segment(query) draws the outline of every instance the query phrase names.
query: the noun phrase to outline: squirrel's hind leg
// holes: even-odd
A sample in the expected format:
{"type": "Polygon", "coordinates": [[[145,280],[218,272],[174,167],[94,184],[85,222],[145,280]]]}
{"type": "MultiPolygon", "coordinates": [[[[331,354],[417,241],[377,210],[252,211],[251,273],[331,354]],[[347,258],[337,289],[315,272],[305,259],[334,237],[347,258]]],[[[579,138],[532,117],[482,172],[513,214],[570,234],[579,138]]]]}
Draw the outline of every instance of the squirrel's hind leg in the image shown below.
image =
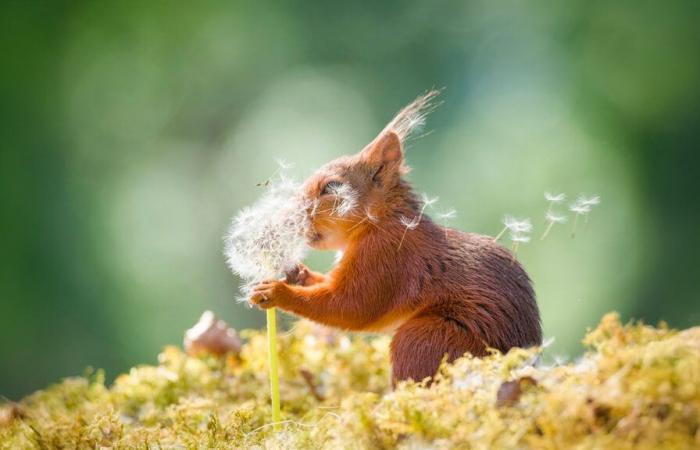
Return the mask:
{"type": "Polygon", "coordinates": [[[446,354],[449,362],[453,361],[468,352],[476,356],[484,356],[486,352],[486,347],[483,342],[472,333],[465,324],[429,309],[418,313],[400,326],[397,330],[391,343],[392,379],[393,386],[399,381],[410,379],[420,381],[436,374],[443,359],[446,354]]]}

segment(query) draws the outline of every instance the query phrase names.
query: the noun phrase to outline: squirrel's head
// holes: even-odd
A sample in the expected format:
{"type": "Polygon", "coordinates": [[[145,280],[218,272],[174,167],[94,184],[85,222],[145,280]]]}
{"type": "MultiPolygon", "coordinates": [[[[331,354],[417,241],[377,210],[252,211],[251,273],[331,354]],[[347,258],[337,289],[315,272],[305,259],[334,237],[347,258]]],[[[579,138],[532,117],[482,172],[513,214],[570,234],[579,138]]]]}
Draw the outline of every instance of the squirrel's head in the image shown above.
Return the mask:
{"type": "Polygon", "coordinates": [[[302,187],[304,197],[311,206],[308,210],[311,225],[308,239],[311,246],[321,249],[343,249],[353,236],[372,226],[380,227],[379,222],[389,215],[396,215],[397,211],[408,206],[412,198],[410,190],[401,178],[410,169],[405,165],[403,143],[410,134],[424,124],[425,115],[435,106],[430,102],[440,91],[430,91],[402,109],[375,139],[357,154],[341,157],[323,166],[305,181],[302,187]]]}

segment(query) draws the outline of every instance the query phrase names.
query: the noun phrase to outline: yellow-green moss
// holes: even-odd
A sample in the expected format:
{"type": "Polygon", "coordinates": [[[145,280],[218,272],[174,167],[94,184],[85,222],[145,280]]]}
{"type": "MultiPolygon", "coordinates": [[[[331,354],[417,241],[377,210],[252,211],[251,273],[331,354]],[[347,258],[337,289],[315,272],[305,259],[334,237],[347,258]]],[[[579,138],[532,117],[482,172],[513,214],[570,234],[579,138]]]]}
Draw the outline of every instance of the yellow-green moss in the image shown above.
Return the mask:
{"type": "Polygon", "coordinates": [[[536,365],[537,350],[516,349],[505,355],[496,354],[480,359],[466,357],[444,367],[432,387],[409,382],[392,391],[389,385],[388,339],[341,336],[319,336],[304,322],[280,339],[280,368],[284,429],[275,435],[269,425],[266,343],[264,332],[250,331],[240,357],[192,359],[173,346],[160,353],[158,366],[140,366],[117,378],[111,387],[106,387],[101,372],[67,380],[31,395],[16,405],[4,405],[0,411],[0,448],[273,448],[470,448],[615,449],[700,447],[700,327],[680,332],[638,324],[622,325],[616,315],[609,314],[583,339],[590,351],[576,363],[554,366],[536,365]],[[507,406],[497,406],[498,389],[512,380],[528,380],[508,398],[507,406]]]}

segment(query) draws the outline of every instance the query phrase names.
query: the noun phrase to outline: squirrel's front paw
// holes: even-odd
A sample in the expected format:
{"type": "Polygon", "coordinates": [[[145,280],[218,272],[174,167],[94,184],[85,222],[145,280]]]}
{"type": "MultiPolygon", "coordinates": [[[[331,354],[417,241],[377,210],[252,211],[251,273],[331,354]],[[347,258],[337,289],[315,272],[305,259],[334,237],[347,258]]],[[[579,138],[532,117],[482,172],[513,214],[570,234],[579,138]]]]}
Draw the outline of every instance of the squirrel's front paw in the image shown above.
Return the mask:
{"type": "Polygon", "coordinates": [[[266,309],[280,305],[289,294],[289,286],[284,281],[276,280],[266,280],[254,287],[250,299],[250,303],[264,309],[266,309]]]}

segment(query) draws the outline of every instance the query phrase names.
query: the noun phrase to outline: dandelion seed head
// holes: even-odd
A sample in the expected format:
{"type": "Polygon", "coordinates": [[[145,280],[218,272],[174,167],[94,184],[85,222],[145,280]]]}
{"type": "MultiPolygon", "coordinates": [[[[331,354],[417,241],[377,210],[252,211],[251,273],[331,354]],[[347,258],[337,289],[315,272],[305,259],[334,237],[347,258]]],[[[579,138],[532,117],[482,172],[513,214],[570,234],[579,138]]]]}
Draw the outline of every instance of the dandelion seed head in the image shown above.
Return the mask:
{"type": "Polygon", "coordinates": [[[421,196],[421,200],[423,204],[424,207],[429,207],[433,205],[439,201],[439,197],[431,197],[426,194],[428,193],[422,193],[421,196]]]}
{"type": "Polygon", "coordinates": [[[512,233],[518,234],[523,233],[528,233],[532,231],[532,224],[529,218],[522,219],[518,219],[508,215],[504,217],[503,222],[504,226],[512,233]]]}
{"type": "Polygon", "coordinates": [[[563,202],[566,198],[566,197],[565,193],[555,194],[553,194],[549,192],[544,192],[544,196],[547,201],[551,203],[559,203],[563,202]]]}
{"type": "Polygon", "coordinates": [[[437,213],[437,217],[440,219],[445,220],[449,220],[453,219],[457,217],[457,212],[455,209],[451,209],[445,212],[437,213]]]}
{"type": "Polygon", "coordinates": [[[531,240],[530,236],[524,234],[518,233],[511,233],[510,236],[511,241],[515,243],[527,243],[531,240]]]}
{"type": "Polygon", "coordinates": [[[579,204],[590,206],[594,206],[600,204],[600,196],[596,195],[590,197],[580,196],[578,200],[579,204]]]}
{"type": "Polygon", "coordinates": [[[563,215],[559,215],[553,212],[546,212],[545,217],[545,218],[547,222],[556,223],[564,223],[567,221],[567,217],[563,215]]]}
{"type": "Polygon", "coordinates": [[[569,209],[573,212],[578,215],[583,215],[587,214],[591,211],[592,207],[598,205],[600,202],[600,196],[596,195],[589,197],[584,196],[580,195],[574,203],[570,205],[569,209]]]}
{"type": "Polygon", "coordinates": [[[399,219],[402,224],[403,225],[408,229],[412,230],[416,228],[418,225],[420,221],[420,216],[417,216],[411,219],[407,217],[402,215],[399,219]]]}
{"type": "Polygon", "coordinates": [[[588,214],[591,210],[591,206],[589,205],[577,202],[570,205],[569,209],[573,212],[578,215],[583,215],[588,214]]]}
{"type": "Polygon", "coordinates": [[[233,272],[241,277],[245,283],[240,290],[246,298],[253,286],[266,279],[279,277],[294,267],[303,259],[308,250],[306,236],[311,225],[306,210],[313,205],[299,196],[299,185],[289,178],[281,174],[271,181],[269,188],[255,204],[240,211],[233,219],[225,239],[225,254],[227,263],[233,272]]]}
{"type": "Polygon", "coordinates": [[[331,194],[337,197],[338,201],[334,209],[334,213],[336,213],[340,216],[345,216],[354,210],[358,203],[359,194],[352,186],[346,183],[339,183],[328,187],[331,194]]]}

